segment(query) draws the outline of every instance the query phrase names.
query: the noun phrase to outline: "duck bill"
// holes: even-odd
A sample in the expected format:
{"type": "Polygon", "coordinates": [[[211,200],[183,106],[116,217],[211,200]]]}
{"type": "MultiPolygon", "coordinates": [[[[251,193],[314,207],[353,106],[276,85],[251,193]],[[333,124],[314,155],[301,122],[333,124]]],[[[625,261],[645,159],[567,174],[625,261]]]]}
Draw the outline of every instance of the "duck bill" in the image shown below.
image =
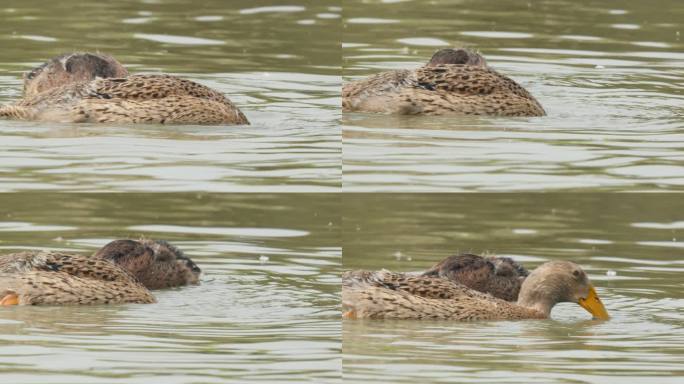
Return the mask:
{"type": "Polygon", "coordinates": [[[591,284],[589,287],[589,293],[586,298],[579,298],[578,304],[594,316],[595,319],[606,320],[610,318],[603,304],[597,294],[594,287],[591,284]]]}

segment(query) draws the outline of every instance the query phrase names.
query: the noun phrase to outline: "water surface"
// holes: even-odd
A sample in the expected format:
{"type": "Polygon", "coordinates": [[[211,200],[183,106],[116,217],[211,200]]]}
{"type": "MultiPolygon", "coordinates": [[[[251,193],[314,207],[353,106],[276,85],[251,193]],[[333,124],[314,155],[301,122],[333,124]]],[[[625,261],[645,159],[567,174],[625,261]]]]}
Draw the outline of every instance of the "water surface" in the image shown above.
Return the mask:
{"type": "Polygon", "coordinates": [[[511,77],[528,89],[546,109],[549,116],[534,118],[470,117],[393,117],[354,113],[343,116],[344,154],[344,189],[352,191],[502,191],[575,190],[607,191],[622,190],[681,190],[684,185],[683,149],[684,61],[681,20],[684,16],[684,9],[678,0],[660,1],[657,6],[637,0],[576,2],[563,0],[543,1],[410,0],[402,1],[350,0],[344,10],[343,27],[343,73],[345,82],[385,70],[417,67],[424,64],[437,49],[462,46],[479,49],[493,68],[511,77]]]}
{"type": "Polygon", "coordinates": [[[210,191],[221,192],[262,191],[331,191],[339,188],[341,181],[341,150],[339,120],[340,61],[339,40],[340,10],[338,2],[297,0],[275,6],[244,0],[226,2],[213,0],[191,5],[180,0],[95,2],[21,0],[2,3],[0,36],[4,49],[0,70],[0,104],[9,103],[21,96],[21,74],[57,54],[72,51],[101,51],[114,55],[133,73],[172,73],[213,87],[224,93],[242,109],[253,125],[218,127],[60,124],[0,121],[0,140],[4,149],[0,156],[0,191],[35,190],[88,191],[210,191]]]}
{"type": "Polygon", "coordinates": [[[339,382],[341,365],[341,346],[339,304],[341,249],[339,245],[339,199],[329,194],[241,194],[219,195],[191,194],[156,194],[94,195],[28,193],[4,195],[0,203],[0,254],[30,249],[46,249],[89,254],[113,239],[146,237],[167,240],[181,249],[203,269],[200,285],[155,291],[159,303],[100,306],[26,307],[1,308],[0,313],[0,380],[5,383],[130,383],[323,382],[339,382]]]}
{"type": "Polygon", "coordinates": [[[684,267],[684,221],[681,198],[677,196],[590,194],[500,194],[454,195],[432,194],[346,194],[343,206],[344,269],[423,270],[445,257],[460,252],[489,253],[512,257],[530,269],[548,260],[563,259],[578,262],[588,273],[612,318],[608,322],[593,321],[588,313],[574,303],[562,303],[555,307],[549,320],[459,323],[420,321],[343,321],[343,369],[345,379],[351,382],[406,382],[563,383],[613,383],[623,380],[630,383],[679,383],[684,375],[684,295],[681,278],[684,267]]]}

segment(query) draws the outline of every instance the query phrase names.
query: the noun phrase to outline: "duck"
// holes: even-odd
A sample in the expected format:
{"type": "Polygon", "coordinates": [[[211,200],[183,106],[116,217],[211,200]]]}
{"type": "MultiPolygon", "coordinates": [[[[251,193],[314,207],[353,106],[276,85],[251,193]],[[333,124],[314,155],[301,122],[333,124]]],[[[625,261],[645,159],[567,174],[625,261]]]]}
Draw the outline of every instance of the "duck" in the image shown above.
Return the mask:
{"type": "MultiPolygon", "coordinates": [[[[544,263],[537,267],[524,279],[516,302],[510,302],[470,288],[462,284],[441,277],[420,275],[403,277],[403,284],[399,287],[392,283],[399,278],[396,273],[384,270],[369,275],[373,278],[361,279],[343,279],[342,299],[343,307],[347,309],[342,316],[348,319],[396,319],[465,321],[498,320],[548,319],[552,309],[559,302],[575,302],[597,319],[604,320],[610,319],[607,311],[587,275],[578,264],[568,261],[557,260],[544,263]]],[[[361,275],[358,271],[350,276],[361,275]]]]}
{"type": "Polygon", "coordinates": [[[0,306],[21,305],[79,305],[94,304],[155,303],[156,299],[150,290],[193,284],[198,284],[201,270],[195,263],[178,249],[165,241],[148,239],[134,240],[123,239],[110,242],[91,256],[87,256],[54,251],[29,251],[0,255],[0,306]]]}
{"type": "Polygon", "coordinates": [[[464,48],[438,50],[424,66],[411,70],[396,70],[378,73],[367,78],[344,84],[342,92],[342,112],[365,112],[404,115],[478,115],[501,116],[545,116],[546,112],[539,102],[522,86],[488,66],[486,59],[480,53],[464,48]]]}
{"type": "Polygon", "coordinates": [[[239,108],[220,92],[195,82],[166,74],[130,74],[122,64],[109,54],[76,52],[59,55],[24,74],[23,98],[13,104],[0,107],[0,117],[51,122],[84,123],[123,123],[225,125],[248,125],[249,121],[239,108]]]}

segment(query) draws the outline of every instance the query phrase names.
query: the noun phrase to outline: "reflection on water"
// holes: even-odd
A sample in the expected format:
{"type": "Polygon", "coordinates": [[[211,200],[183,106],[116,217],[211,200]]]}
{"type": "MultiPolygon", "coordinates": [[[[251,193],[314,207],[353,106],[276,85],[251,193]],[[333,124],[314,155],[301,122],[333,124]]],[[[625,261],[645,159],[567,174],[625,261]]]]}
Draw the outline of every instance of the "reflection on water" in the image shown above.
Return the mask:
{"type": "Polygon", "coordinates": [[[49,374],[51,382],[90,383],[141,383],[160,380],[171,383],[280,382],[285,380],[323,382],[337,382],[340,374],[339,270],[341,259],[339,240],[339,198],[329,194],[255,195],[130,194],[122,195],[62,195],[30,193],[22,195],[5,195],[0,203],[0,254],[26,249],[58,249],[66,251],[90,253],[114,238],[143,236],[165,239],[178,246],[203,269],[201,285],[155,292],[158,304],[81,307],[15,307],[0,310],[0,375],[6,383],[33,383],[37,374],[49,374]]]}
{"type": "Polygon", "coordinates": [[[88,125],[33,123],[0,120],[0,140],[5,150],[0,155],[0,191],[32,190],[123,191],[309,191],[331,191],[339,188],[341,180],[339,41],[340,8],[335,1],[294,0],[286,6],[258,7],[254,1],[204,1],[199,5],[189,7],[187,1],[171,0],[149,2],[129,1],[83,3],[72,0],[51,3],[30,0],[8,2],[0,12],[3,18],[0,34],[5,53],[0,68],[0,103],[8,103],[21,96],[21,74],[50,57],[71,50],[98,50],[112,54],[133,72],[173,73],[215,88],[229,96],[248,117],[253,125],[232,127],[88,125]]]}
{"type": "Polygon", "coordinates": [[[344,269],[387,269],[399,271],[417,271],[457,251],[488,252],[515,258],[531,269],[547,260],[568,259],[577,262],[588,272],[611,316],[607,322],[592,321],[587,313],[575,304],[564,303],[553,308],[552,320],[536,321],[462,323],[395,321],[345,321],[343,325],[343,365],[346,379],[359,382],[517,382],[521,383],[578,382],[611,383],[617,374],[634,383],[675,383],[684,372],[680,361],[684,350],[684,295],[681,288],[683,234],[681,197],[674,196],[592,194],[532,195],[504,194],[451,195],[433,194],[345,194],[343,206],[344,269]]]}
{"type": "Polygon", "coordinates": [[[682,28],[683,9],[677,0],[664,1],[657,8],[636,0],[625,0],[617,2],[583,1],[581,6],[569,1],[484,1],[420,0],[395,2],[351,0],[345,9],[343,23],[343,75],[349,80],[385,70],[416,67],[424,64],[436,49],[449,46],[466,46],[479,49],[494,68],[520,82],[541,102],[549,116],[540,118],[409,118],[348,114],[344,115],[344,189],[354,191],[459,191],[681,189],[684,184],[681,150],[684,142],[681,122],[684,84],[682,28]]]}

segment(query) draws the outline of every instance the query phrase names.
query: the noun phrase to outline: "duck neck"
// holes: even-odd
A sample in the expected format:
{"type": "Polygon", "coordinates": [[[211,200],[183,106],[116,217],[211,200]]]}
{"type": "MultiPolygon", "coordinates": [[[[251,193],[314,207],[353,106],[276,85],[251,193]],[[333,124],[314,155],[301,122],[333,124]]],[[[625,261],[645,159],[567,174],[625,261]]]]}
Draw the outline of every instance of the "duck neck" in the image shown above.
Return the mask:
{"type": "Polygon", "coordinates": [[[517,304],[520,306],[527,308],[532,309],[545,315],[545,317],[549,317],[553,307],[556,303],[554,300],[550,299],[535,298],[529,297],[524,297],[521,292],[518,299],[517,304]]]}
{"type": "Polygon", "coordinates": [[[562,301],[557,288],[558,285],[556,281],[535,275],[531,275],[522,284],[519,294],[517,304],[521,306],[539,311],[548,317],[552,309],[558,302],[562,301]]]}

